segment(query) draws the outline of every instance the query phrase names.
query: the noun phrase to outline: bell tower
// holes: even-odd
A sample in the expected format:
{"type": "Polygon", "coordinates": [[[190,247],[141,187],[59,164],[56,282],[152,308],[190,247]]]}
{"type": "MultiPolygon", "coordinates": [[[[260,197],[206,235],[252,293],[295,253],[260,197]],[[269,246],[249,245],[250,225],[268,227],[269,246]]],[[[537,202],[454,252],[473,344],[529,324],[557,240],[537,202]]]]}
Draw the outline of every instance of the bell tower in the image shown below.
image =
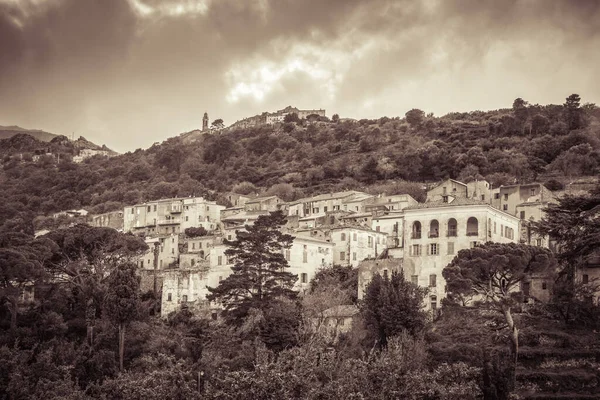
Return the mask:
{"type": "Polygon", "coordinates": [[[205,112],[203,118],[202,131],[204,131],[208,130],[208,123],[209,121],[207,112],[205,112]]]}

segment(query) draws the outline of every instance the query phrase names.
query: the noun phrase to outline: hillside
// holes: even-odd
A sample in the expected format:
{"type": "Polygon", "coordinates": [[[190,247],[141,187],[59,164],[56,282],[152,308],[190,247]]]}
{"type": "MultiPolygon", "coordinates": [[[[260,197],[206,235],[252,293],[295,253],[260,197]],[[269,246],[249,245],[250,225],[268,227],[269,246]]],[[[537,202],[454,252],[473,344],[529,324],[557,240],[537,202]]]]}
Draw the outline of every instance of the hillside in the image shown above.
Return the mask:
{"type": "Polygon", "coordinates": [[[5,158],[0,193],[6,201],[0,216],[0,224],[23,213],[28,216],[73,208],[85,207],[96,213],[117,209],[124,205],[154,199],[176,196],[201,195],[227,203],[219,194],[231,190],[246,193],[255,191],[278,195],[287,201],[313,193],[349,189],[357,189],[375,192],[406,192],[422,199],[423,183],[435,182],[448,177],[466,181],[485,178],[495,186],[517,182],[557,180],[567,182],[578,177],[597,174],[600,163],[600,114],[596,105],[582,105],[575,94],[563,105],[530,105],[518,98],[512,108],[484,112],[454,113],[439,117],[428,115],[419,110],[410,110],[403,119],[383,117],[375,120],[344,120],[309,122],[305,120],[199,135],[193,138],[174,137],[145,150],[141,149],[108,159],[90,159],[80,164],[65,163],[52,166],[5,158]]]}
{"type": "Polygon", "coordinates": [[[38,140],[46,142],[50,141],[58,135],[40,130],[32,129],[28,129],[22,128],[18,126],[0,126],[0,139],[7,139],[19,134],[27,134],[33,137],[38,140]]]}

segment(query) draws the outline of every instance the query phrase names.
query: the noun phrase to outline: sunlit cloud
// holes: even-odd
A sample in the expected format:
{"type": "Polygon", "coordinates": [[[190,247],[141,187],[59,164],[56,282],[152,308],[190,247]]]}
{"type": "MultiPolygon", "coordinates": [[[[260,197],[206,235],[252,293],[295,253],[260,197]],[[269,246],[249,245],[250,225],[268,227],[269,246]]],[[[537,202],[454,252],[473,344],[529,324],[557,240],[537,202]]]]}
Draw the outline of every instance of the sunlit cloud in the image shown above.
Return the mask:
{"type": "MultiPolygon", "coordinates": [[[[291,47],[281,61],[271,61],[265,57],[231,67],[224,76],[230,88],[225,99],[230,103],[237,103],[246,97],[260,102],[281,85],[284,80],[298,75],[302,75],[322,88],[326,96],[331,100],[335,99],[338,86],[343,82],[344,76],[354,61],[364,56],[375,45],[373,41],[366,40],[360,45],[351,45],[348,38],[328,46],[320,46],[304,44],[297,44],[291,47]]],[[[287,45],[283,43],[274,44],[275,52],[279,53],[287,45]]]]}
{"type": "Polygon", "coordinates": [[[129,0],[130,4],[140,17],[174,17],[200,15],[206,14],[209,8],[209,0],[187,0],[159,1],[160,2],[144,0],[129,0]]]}

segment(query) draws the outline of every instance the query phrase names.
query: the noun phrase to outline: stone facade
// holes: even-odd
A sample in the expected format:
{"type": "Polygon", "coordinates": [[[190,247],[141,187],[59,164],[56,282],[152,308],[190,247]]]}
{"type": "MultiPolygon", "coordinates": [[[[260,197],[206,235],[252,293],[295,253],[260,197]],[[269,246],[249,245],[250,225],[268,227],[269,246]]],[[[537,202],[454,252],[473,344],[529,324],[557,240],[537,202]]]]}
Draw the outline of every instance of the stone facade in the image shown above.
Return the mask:
{"type": "Polygon", "coordinates": [[[218,205],[214,202],[199,198],[185,198],[163,199],[131,206],[125,207],[123,212],[124,220],[124,232],[144,233],[148,235],[157,235],[183,232],[188,227],[203,227],[207,230],[211,231],[219,228],[220,220],[220,211],[226,207],[218,205]]]}
{"type": "Polygon", "coordinates": [[[448,265],[460,250],[469,248],[490,241],[502,243],[515,243],[519,241],[520,224],[519,219],[509,214],[495,209],[488,204],[464,199],[460,201],[456,200],[452,203],[431,203],[404,210],[404,241],[405,245],[404,270],[406,277],[421,286],[429,288],[428,306],[438,306],[445,295],[445,281],[442,275],[443,268],[448,265]]]}

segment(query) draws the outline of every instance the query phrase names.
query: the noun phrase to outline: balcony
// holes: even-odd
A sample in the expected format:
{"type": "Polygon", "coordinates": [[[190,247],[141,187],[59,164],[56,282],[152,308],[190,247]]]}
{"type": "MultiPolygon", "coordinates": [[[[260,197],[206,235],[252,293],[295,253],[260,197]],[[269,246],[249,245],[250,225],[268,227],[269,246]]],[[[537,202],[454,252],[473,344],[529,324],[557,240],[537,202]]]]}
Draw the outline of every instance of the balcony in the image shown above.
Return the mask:
{"type": "Polygon", "coordinates": [[[478,236],[478,231],[467,231],[466,235],[469,236],[478,236]]]}
{"type": "Polygon", "coordinates": [[[178,214],[182,212],[182,207],[178,205],[174,205],[170,207],[169,208],[169,212],[172,214],[178,214]]]}
{"type": "Polygon", "coordinates": [[[421,239],[421,232],[412,232],[411,237],[413,239],[421,239]]]}
{"type": "Polygon", "coordinates": [[[166,219],[158,220],[158,225],[174,225],[182,223],[180,218],[172,218],[170,219],[166,219]]]}
{"type": "Polygon", "coordinates": [[[428,237],[431,238],[438,238],[439,236],[439,232],[429,232],[428,237]]]}
{"type": "Polygon", "coordinates": [[[457,230],[455,230],[449,229],[447,233],[447,237],[457,237],[457,230]]]}

